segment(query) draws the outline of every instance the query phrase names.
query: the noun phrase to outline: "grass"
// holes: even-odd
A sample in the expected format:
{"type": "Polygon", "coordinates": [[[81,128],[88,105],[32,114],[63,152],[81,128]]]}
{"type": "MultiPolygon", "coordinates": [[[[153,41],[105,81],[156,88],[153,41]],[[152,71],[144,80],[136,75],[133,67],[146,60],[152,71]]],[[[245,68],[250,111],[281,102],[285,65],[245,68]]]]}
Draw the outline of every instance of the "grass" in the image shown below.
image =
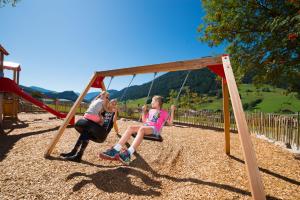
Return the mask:
{"type": "MultiPolygon", "coordinates": [[[[275,113],[300,112],[300,99],[297,98],[295,93],[287,93],[287,91],[283,89],[273,87],[269,85],[264,85],[260,88],[256,88],[253,84],[240,84],[238,87],[243,105],[246,106],[246,104],[251,105],[249,108],[244,107],[246,111],[251,112],[258,111],[256,112],[275,113]]],[[[196,110],[204,110],[204,109],[217,111],[218,110],[222,110],[222,98],[218,98],[214,96],[212,97],[207,97],[207,101],[196,106],[196,110]]],[[[140,108],[145,102],[145,98],[139,98],[141,99],[131,100],[127,101],[127,107],[132,108],[137,108],[140,104],[140,108]]],[[[164,104],[164,108],[169,108],[170,106],[168,103],[164,104]]]]}
{"type": "Polygon", "coordinates": [[[288,111],[296,112],[300,111],[300,100],[298,99],[297,98],[295,93],[287,93],[287,91],[283,89],[277,88],[267,85],[265,85],[261,88],[256,88],[252,85],[248,84],[243,84],[238,88],[240,88],[240,92],[242,96],[242,100],[243,104],[252,101],[256,99],[262,99],[262,101],[255,106],[252,110],[255,110],[263,112],[272,113],[282,113],[288,111]],[[248,92],[251,91],[253,92],[248,92]]]}
{"type": "MultiPolygon", "coordinates": [[[[260,88],[256,88],[253,84],[242,84],[238,86],[238,87],[243,105],[245,111],[250,112],[278,113],[280,114],[285,113],[300,112],[300,99],[296,98],[296,93],[287,93],[287,91],[283,89],[273,87],[269,85],[264,85],[260,88]]],[[[209,110],[218,111],[222,110],[222,98],[218,98],[215,96],[211,97],[207,96],[205,102],[195,106],[197,110],[209,110]]],[[[146,98],[139,98],[141,99],[129,100],[126,103],[128,108],[133,108],[135,109],[139,107],[141,108],[145,103],[146,98]]],[[[59,106],[58,110],[62,112],[68,112],[70,108],[63,106],[59,106]]],[[[169,103],[165,103],[163,107],[164,109],[168,109],[171,105],[169,103]]],[[[81,114],[85,112],[85,108],[81,108],[81,114]]],[[[55,109],[55,105],[48,105],[51,107],[55,109]]],[[[80,109],[78,108],[76,113],[80,113],[80,109]]]]}

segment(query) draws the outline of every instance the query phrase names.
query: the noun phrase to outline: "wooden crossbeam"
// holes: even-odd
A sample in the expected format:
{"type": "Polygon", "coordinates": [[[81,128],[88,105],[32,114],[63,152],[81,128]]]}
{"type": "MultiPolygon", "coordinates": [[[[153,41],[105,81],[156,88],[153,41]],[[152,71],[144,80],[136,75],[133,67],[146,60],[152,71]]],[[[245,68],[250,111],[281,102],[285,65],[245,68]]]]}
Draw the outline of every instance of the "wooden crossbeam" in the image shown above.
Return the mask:
{"type": "Polygon", "coordinates": [[[187,70],[200,69],[211,65],[215,65],[222,64],[222,60],[220,55],[216,57],[209,57],[191,60],[183,61],[172,62],[166,63],[149,65],[141,66],[126,68],[117,69],[105,71],[96,71],[97,75],[106,76],[120,76],[136,74],[150,73],[157,72],[165,72],[178,71],[187,70]]]}
{"type": "Polygon", "coordinates": [[[251,191],[253,199],[258,200],[265,200],[265,194],[261,178],[259,172],[257,163],[254,149],[252,144],[251,139],[250,133],[248,129],[247,123],[243,109],[242,104],[237,87],[232,68],[230,63],[229,56],[224,56],[222,57],[224,72],[225,72],[226,80],[229,92],[233,110],[236,122],[240,140],[242,147],[244,157],[248,176],[251,191]]]}

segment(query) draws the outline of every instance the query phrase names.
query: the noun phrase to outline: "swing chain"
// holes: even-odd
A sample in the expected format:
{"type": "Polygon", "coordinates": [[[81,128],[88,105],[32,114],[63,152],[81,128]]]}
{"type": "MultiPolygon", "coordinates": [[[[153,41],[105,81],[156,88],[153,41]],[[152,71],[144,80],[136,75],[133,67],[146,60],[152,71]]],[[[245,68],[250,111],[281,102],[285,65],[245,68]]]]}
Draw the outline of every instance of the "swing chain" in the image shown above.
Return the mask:
{"type": "Polygon", "coordinates": [[[108,90],[109,89],[112,81],[114,77],[115,76],[111,76],[111,78],[109,82],[108,87],[105,89],[108,90]]]}
{"type": "Polygon", "coordinates": [[[188,71],[185,78],[183,83],[182,84],[180,89],[175,100],[174,106],[175,105],[176,106],[178,102],[180,95],[185,85],[189,75],[191,71],[192,70],[188,70],[188,71]]]}
{"type": "Polygon", "coordinates": [[[152,88],[154,83],[154,81],[157,75],[157,71],[156,73],[155,71],[153,79],[150,86],[147,97],[145,101],[145,105],[146,105],[151,93],[152,88]]]}

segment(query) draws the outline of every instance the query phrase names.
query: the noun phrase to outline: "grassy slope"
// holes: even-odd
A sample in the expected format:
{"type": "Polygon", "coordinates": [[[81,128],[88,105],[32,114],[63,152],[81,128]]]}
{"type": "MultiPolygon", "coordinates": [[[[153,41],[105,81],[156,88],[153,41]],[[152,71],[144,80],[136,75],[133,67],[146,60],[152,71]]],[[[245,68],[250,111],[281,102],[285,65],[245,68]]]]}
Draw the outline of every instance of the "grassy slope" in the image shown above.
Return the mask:
{"type": "MultiPolygon", "coordinates": [[[[283,110],[290,110],[294,112],[300,111],[300,100],[296,98],[294,93],[286,94],[286,90],[278,88],[272,88],[271,86],[265,85],[261,88],[257,88],[251,84],[240,84],[239,87],[240,94],[242,97],[242,104],[250,103],[258,99],[262,99],[262,102],[258,103],[255,107],[246,111],[259,111],[271,113],[280,112],[283,110]],[[269,88],[269,92],[263,90],[263,88],[269,88]]],[[[203,103],[199,105],[198,109],[221,110],[222,108],[222,98],[218,99],[215,97],[209,97],[209,99],[214,100],[210,103],[203,103]]],[[[145,98],[140,98],[142,99],[131,100],[127,102],[128,107],[137,107],[138,104],[143,105],[145,101],[145,98]]],[[[170,106],[168,104],[164,106],[166,108],[170,106]]]]}

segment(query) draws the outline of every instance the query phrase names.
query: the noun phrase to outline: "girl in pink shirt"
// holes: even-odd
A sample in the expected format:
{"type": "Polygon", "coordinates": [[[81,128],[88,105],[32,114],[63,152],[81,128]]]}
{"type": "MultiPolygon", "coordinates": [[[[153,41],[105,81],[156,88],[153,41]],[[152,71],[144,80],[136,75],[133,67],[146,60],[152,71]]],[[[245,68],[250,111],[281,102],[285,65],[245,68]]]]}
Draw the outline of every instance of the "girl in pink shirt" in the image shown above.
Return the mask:
{"type": "Polygon", "coordinates": [[[103,118],[101,115],[104,111],[108,111],[108,108],[107,108],[109,101],[109,93],[106,91],[102,91],[91,103],[84,115],[84,118],[92,121],[100,125],[103,125],[103,118]]]}
{"type": "Polygon", "coordinates": [[[174,122],[173,121],[175,107],[173,104],[171,107],[171,115],[169,118],[168,112],[162,109],[163,99],[161,96],[154,96],[151,103],[152,109],[151,108],[147,114],[147,108],[145,105],[143,108],[143,113],[142,117],[143,125],[133,125],[129,126],[118,142],[114,147],[100,154],[100,157],[104,159],[115,160],[117,159],[123,163],[129,165],[131,158],[131,156],[142,142],[144,135],[152,135],[159,136],[161,132],[163,125],[166,123],[170,125],[174,122]],[[134,140],[132,144],[128,149],[123,152],[120,152],[122,148],[125,144],[130,138],[133,133],[138,133],[134,140]]]}

